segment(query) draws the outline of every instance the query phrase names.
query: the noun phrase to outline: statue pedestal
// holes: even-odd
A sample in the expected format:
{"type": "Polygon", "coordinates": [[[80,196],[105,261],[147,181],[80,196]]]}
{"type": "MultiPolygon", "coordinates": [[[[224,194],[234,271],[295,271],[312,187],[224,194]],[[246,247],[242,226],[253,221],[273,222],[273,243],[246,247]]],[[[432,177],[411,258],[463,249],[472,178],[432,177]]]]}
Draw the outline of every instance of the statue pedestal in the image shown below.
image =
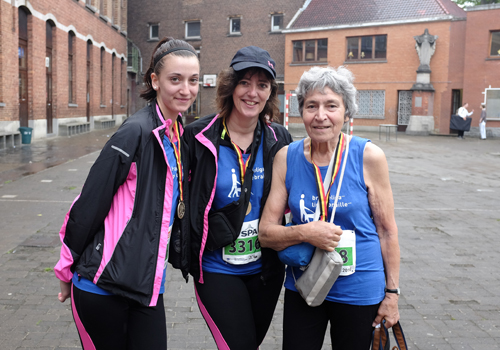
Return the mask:
{"type": "Polygon", "coordinates": [[[431,83],[430,82],[430,69],[427,73],[427,71],[423,71],[419,70],[417,70],[417,76],[416,83],[412,86],[411,90],[418,91],[429,91],[433,92],[435,91],[431,83]]]}
{"type": "Polygon", "coordinates": [[[434,131],[433,103],[434,101],[434,91],[417,90],[412,93],[412,113],[410,117],[409,124],[406,130],[406,134],[411,135],[428,135],[434,131]]]}
{"type": "Polygon", "coordinates": [[[410,117],[409,124],[407,128],[405,133],[408,135],[426,136],[430,134],[434,129],[434,116],[429,116],[411,115],[410,117]]]}

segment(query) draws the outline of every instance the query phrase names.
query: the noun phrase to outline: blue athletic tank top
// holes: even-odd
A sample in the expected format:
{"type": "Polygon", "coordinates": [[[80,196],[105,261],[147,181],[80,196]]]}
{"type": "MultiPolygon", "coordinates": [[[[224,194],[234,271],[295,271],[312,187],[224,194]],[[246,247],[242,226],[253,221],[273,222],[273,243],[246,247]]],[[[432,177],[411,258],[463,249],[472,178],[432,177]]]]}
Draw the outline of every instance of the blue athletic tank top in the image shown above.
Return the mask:
{"type": "MultiPolygon", "coordinates": [[[[170,167],[173,177],[173,189],[172,204],[173,210],[171,210],[170,223],[171,227],[173,225],[179,194],[179,189],[177,165],[173,147],[166,134],[163,139],[163,144],[167,158],[169,169],[170,167]]],[[[97,286],[91,281],[80,276],[75,272],[72,279],[73,284],[81,290],[92,293],[102,295],[113,295],[113,294],[97,286]]],[[[159,294],[163,294],[165,289],[166,267],[163,271],[163,275],[159,294]]],[[[168,246],[167,248],[167,260],[168,258],[168,246]]],[[[176,146],[179,143],[175,142],[176,146]]]]}
{"type": "MultiPolygon", "coordinates": [[[[348,158],[339,196],[334,222],[344,230],[354,230],[356,237],[356,270],[351,276],[339,276],[325,300],[354,305],[371,305],[379,303],[384,297],[385,276],[379,238],[373,220],[363,173],[363,153],[368,140],[357,137],[353,137],[350,142],[348,158]]],[[[291,143],[288,148],[287,159],[286,187],[289,195],[288,202],[292,215],[292,224],[297,225],[312,222],[318,199],[318,193],[313,165],[306,158],[304,154],[304,140],[291,143]]],[[[340,170],[330,191],[328,218],[330,218],[334,203],[340,176],[340,170]]],[[[285,287],[296,292],[294,279],[292,274],[291,267],[287,267],[285,287]]],[[[303,272],[298,268],[294,268],[293,272],[297,280],[303,272]]],[[[326,175],[328,165],[320,168],[323,179],[326,175]]],[[[346,155],[343,151],[343,160],[346,155]]]]}
{"type": "MultiPolygon", "coordinates": [[[[239,198],[241,189],[241,181],[237,155],[235,150],[231,146],[226,146],[221,144],[219,148],[218,169],[216,190],[212,208],[216,210],[221,208],[239,198]]],[[[221,251],[225,248],[221,248],[212,252],[205,250],[203,255],[202,266],[203,270],[208,272],[229,274],[236,275],[247,275],[259,273],[262,267],[261,258],[256,261],[241,265],[233,265],[223,260],[221,251]]],[[[253,222],[250,227],[258,231],[261,198],[263,194],[264,180],[263,149],[263,140],[261,140],[254,163],[250,201],[251,207],[251,212],[245,217],[244,222],[247,223],[253,222]]],[[[249,154],[242,154],[245,161],[249,158],[249,154]]]]}

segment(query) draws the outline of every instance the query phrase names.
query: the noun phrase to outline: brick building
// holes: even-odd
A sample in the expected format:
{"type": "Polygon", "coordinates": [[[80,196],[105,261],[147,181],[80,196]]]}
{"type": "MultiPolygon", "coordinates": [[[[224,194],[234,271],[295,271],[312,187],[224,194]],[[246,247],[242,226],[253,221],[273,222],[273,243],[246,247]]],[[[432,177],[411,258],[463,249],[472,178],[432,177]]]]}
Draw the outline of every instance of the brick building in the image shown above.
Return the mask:
{"type": "Polygon", "coordinates": [[[472,125],[477,127],[480,115],[479,109],[480,104],[486,102],[487,118],[487,136],[493,136],[500,137],[500,4],[492,4],[466,8],[467,12],[467,23],[466,27],[464,73],[463,98],[464,102],[468,102],[470,107],[476,110],[471,117],[473,118],[472,125]],[[486,97],[485,89],[488,89],[486,97]]]}
{"type": "MultiPolygon", "coordinates": [[[[500,88],[500,54],[489,54],[491,44],[500,28],[500,10],[497,5],[477,7],[475,11],[465,12],[450,0],[415,0],[403,2],[396,0],[377,0],[370,2],[346,0],[329,1],[323,0],[306,0],[303,7],[284,31],[286,37],[285,56],[285,89],[287,93],[293,92],[303,72],[313,65],[347,66],[355,75],[355,85],[359,91],[358,95],[359,113],[353,118],[356,129],[377,130],[378,124],[395,124],[401,132],[405,130],[413,115],[430,117],[434,125],[428,128],[430,133],[450,134],[449,122],[451,117],[465,99],[479,112],[479,103],[485,99],[481,92],[489,85],[500,88]],[[422,91],[417,84],[417,71],[420,63],[416,48],[416,36],[424,35],[425,29],[433,36],[437,36],[435,50],[430,63],[430,91],[422,91]]],[[[292,96],[290,106],[290,122],[300,122],[296,101],[292,96]]],[[[477,128],[480,113],[475,113],[472,125],[477,128]]]]}
{"type": "Polygon", "coordinates": [[[119,124],[126,115],[126,104],[127,98],[126,83],[127,75],[126,64],[127,42],[126,38],[127,18],[127,0],[88,0],[84,1],[72,0],[0,0],[0,133],[15,133],[20,126],[33,127],[33,138],[40,138],[59,135],[59,131],[66,129],[60,125],[77,124],[83,125],[83,130],[94,127],[96,122],[102,120],[114,120],[119,124]]]}
{"type": "MultiPolygon", "coordinates": [[[[362,1],[339,0],[333,3],[325,0],[308,0],[302,11],[285,31],[286,35],[285,90],[292,91],[295,87],[303,72],[313,65],[347,66],[355,75],[355,85],[359,91],[358,96],[359,111],[354,120],[355,127],[359,129],[372,129],[383,123],[400,125],[403,129],[409,122],[416,95],[412,89],[416,81],[416,71],[419,66],[419,58],[415,49],[415,36],[422,35],[427,28],[430,35],[437,35],[436,49],[431,61],[431,83],[435,91],[433,105],[427,106],[428,110],[420,112],[436,116],[434,129],[439,131],[448,129],[451,112],[452,91],[461,89],[463,85],[463,65],[465,41],[466,13],[449,0],[425,0],[402,2],[395,0],[373,1],[368,4],[362,1]]],[[[299,115],[292,102],[290,117],[299,115]]]]}
{"type": "MultiPolygon", "coordinates": [[[[202,116],[214,112],[213,102],[215,98],[215,91],[213,84],[218,73],[229,66],[231,59],[238,49],[250,45],[256,45],[268,50],[276,63],[277,79],[283,88],[284,80],[284,58],[285,36],[281,31],[290,22],[297,11],[303,4],[304,0],[277,0],[273,1],[255,0],[250,3],[243,0],[173,0],[159,7],[158,2],[153,0],[128,0],[129,24],[128,37],[138,49],[142,58],[142,74],[147,70],[152,51],[158,40],[165,36],[169,36],[186,40],[199,51],[201,70],[201,83],[198,99],[187,114],[202,116]],[[205,86],[210,83],[211,87],[205,86]]],[[[136,110],[144,105],[143,101],[131,101],[131,114],[133,104],[136,110]]],[[[137,95],[142,85],[131,87],[137,95]]],[[[138,66],[129,67],[129,71],[137,72],[138,66]]],[[[142,84],[142,75],[136,82],[142,84]]],[[[139,53],[134,50],[134,54],[137,58],[139,53]]],[[[132,65],[132,60],[128,63],[132,65]]]]}

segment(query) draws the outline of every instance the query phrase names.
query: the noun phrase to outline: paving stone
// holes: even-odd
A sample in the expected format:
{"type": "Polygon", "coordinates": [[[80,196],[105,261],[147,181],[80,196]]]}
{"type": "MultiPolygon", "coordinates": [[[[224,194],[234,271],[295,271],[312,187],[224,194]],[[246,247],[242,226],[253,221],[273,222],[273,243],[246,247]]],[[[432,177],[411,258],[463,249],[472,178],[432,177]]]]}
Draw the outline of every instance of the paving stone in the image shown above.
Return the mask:
{"type": "MultiPolygon", "coordinates": [[[[492,155],[500,150],[500,140],[489,140],[480,143],[470,138],[460,142],[448,137],[411,137],[401,134],[396,142],[379,142],[377,134],[359,134],[370,138],[383,149],[388,160],[401,248],[400,305],[401,320],[410,350],[498,349],[500,342],[500,276],[496,268],[500,263],[500,179],[500,157],[492,155]]],[[[59,285],[52,269],[58,259],[59,250],[58,233],[64,217],[71,203],[81,189],[87,173],[99,153],[95,152],[68,162],[0,186],[0,207],[3,217],[0,233],[0,345],[1,350],[20,349],[81,349],[68,302],[61,304],[57,300],[59,285]],[[1,195],[14,193],[24,202],[2,199],[1,195]],[[50,188],[39,181],[48,178],[55,180],[50,188]],[[79,172],[67,172],[71,168],[78,168],[79,172]]],[[[169,267],[165,295],[168,349],[217,349],[196,302],[192,277],[187,284],[179,272],[169,267]]],[[[270,328],[260,350],[281,350],[282,337],[283,297],[282,292],[270,328]]],[[[330,349],[330,338],[326,335],[323,350],[330,349]]]]}

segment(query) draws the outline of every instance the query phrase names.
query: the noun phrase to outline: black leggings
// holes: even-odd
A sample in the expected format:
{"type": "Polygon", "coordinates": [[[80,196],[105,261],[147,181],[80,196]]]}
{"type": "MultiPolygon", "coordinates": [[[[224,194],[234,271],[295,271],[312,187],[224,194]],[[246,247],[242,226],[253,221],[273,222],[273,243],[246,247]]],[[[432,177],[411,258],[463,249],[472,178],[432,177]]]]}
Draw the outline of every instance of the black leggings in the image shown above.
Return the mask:
{"type": "Polygon", "coordinates": [[[376,316],[380,304],[365,306],[349,305],[326,301],[318,307],[309,307],[299,293],[286,289],[285,294],[283,329],[283,350],[290,350],[314,350],[322,348],[328,323],[330,321],[330,332],[332,349],[349,350],[369,350],[373,328],[372,324],[376,316]]]}
{"type": "Polygon", "coordinates": [[[195,288],[198,304],[204,318],[211,331],[219,350],[256,350],[264,339],[270,325],[283,283],[284,273],[271,279],[264,285],[260,278],[261,274],[242,276],[203,272],[204,284],[195,281],[195,288]]]}
{"type": "Polygon", "coordinates": [[[156,307],[147,307],[124,297],[100,295],[83,291],[73,286],[72,299],[73,315],[81,341],[83,349],[121,350],[125,349],[130,350],[154,349],[163,350],[167,348],[167,340],[166,323],[163,299],[163,294],[159,295],[156,307]]]}

